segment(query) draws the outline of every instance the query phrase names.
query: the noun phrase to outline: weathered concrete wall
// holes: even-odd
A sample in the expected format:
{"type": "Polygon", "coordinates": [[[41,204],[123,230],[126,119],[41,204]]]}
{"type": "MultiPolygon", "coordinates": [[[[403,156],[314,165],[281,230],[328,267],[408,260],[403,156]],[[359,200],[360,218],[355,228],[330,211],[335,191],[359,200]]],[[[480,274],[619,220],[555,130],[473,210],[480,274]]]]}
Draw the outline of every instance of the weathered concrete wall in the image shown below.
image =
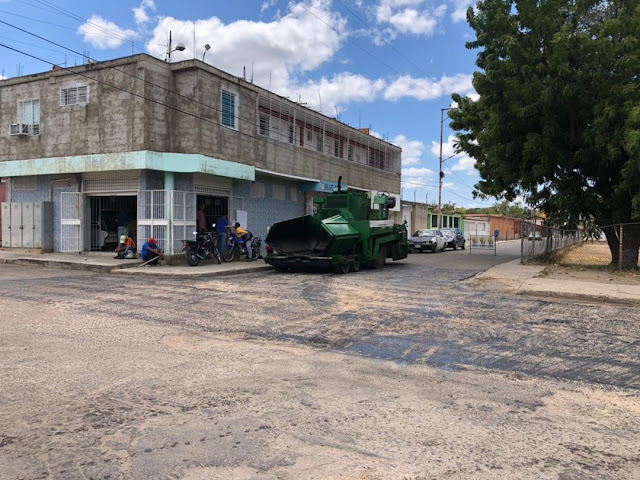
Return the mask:
{"type": "MultiPolygon", "coordinates": [[[[288,175],[334,181],[341,175],[347,184],[371,190],[384,190],[396,193],[400,192],[400,166],[398,160],[386,171],[318,152],[282,141],[258,135],[257,114],[258,93],[269,94],[250,83],[193,60],[170,65],[144,54],[103,63],[78,67],[74,70],[90,78],[63,71],[52,71],[30,76],[0,81],[0,161],[22,159],[148,150],[162,152],[198,153],[217,158],[250,165],[288,175]],[[39,98],[41,102],[41,135],[32,137],[10,137],[8,125],[17,122],[17,100],[39,98]],[[239,100],[237,130],[220,126],[221,91],[223,87],[237,92],[239,100]],[[89,85],[89,104],[82,106],[60,107],[59,102],[60,87],[89,85]],[[189,114],[172,110],[168,104],[189,114]],[[148,98],[140,98],[129,92],[148,98]],[[177,93],[171,96],[170,89],[177,93]]],[[[381,142],[350,128],[351,134],[376,142],[381,142]]],[[[399,152],[395,147],[385,144],[387,149],[399,152]]],[[[339,124],[326,117],[326,122],[339,124]]]]}
{"type": "Polygon", "coordinates": [[[111,152],[124,152],[144,149],[144,100],[121,90],[136,91],[142,82],[130,76],[137,73],[135,57],[112,62],[112,69],[89,65],[77,69],[87,77],[72,74],[66,71],[55,71],[3,81],[0,85],[0,161],[22,159],[78,155],[111,152]],[[18,121],[18,100],[40,99],[40,135],[28,137],[9,136],[9,125],[18,121]],[[81,106],[60,106],[60,88],[84,85],[89,86],[89,103],[81,106]]]}

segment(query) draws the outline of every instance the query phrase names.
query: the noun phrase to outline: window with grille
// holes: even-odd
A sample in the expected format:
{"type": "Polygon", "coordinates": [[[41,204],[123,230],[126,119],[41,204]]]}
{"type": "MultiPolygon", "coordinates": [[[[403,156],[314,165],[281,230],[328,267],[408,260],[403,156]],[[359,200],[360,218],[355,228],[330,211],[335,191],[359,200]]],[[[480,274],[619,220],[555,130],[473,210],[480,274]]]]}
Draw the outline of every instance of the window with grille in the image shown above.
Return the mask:
{"type": "Polygon", "coordinates": [[[67,106],[86,105],[89,101],[89,89],[86,85],[84,86],[79,86],[63,88],[60,89],[60,106],[67,106]]]}
{"type": "Polygon", "coordinates": [[[293,125],[289,125],[289,129],[288,142],[291,144],[295,143],[294,142],[294,127],[293,125]]]}
{"type": "Polygon", "coordinates": [[[312,140],[312,132],[313,131],[309,130],[307,132],[307,141],[311,142],[312,140]]]}
{"type": "Polygon", "coordinates": [[[340,143],[338,140],[334,140],[334,156],[339,157],[340,157],[340,143]]]}
{"type": "Polygon", "coordinates": [[[270,120],[268,115],[263,115],[262,113],[259,117],[259,131],[260,135],[262,135],[269,136],[270,132],[270,120]]]}
{"type": "Polygon", "coordinates": [[[255,182],[251,184],[250,191],[250,196],[253,198],[265,198],[265,184],[260,182],[255,182]]]}
{"type": "Polygon", "coordinates": [[[30,135],[40,135],[40,99],[32,99],[30,100],[24,100],[18,101],[18,123],[26,125],[30,135]]]}
{"type": "Polygon", "coordinates": [[[349,161],[353,161],[354,150],[353,146],[350,145],[348,148],[348,159],[349,161]]]}
{"type": "Polygon", "coordinates": [[[286,191],[285,186],[281,185],[272,185],[272,195],[273,199],[280,200],[285,200],[286,198],[286,191]]]}
{"type": "Polygon", "coordinates": [[[454,219],[454,228],[459,228],[459,219],[460,218],[456,217],[454,219]]]}
{"type": "Polygon", "coordinates": [[[323,152],[323,139],[322,135],[319,135],[317,141],[317,152],[323,152]]]}
{"type": "Polygon", "coordinates": [[[237,122],[238,96],[236,93],[226,90],[222,90],[221,97],[221,124],[226,127],[237,129],[237,122]]]}
{"type": "Polygon", "coordinates": [[[438,224],[438,219],[436,215],[432,215],[431,220],[431,224],[432,228],[437,228],[438,224]]]}

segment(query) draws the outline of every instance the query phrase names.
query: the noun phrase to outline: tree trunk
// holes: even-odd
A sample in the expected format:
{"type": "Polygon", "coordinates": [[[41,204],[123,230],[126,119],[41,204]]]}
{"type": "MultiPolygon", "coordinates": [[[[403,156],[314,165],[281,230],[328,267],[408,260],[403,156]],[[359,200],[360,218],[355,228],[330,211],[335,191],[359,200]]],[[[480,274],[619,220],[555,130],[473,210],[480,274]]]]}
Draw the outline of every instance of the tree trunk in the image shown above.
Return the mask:
{"type": "Polygon", "coordinates": [[[615,266],[619,266],[619,243],[618,228],[620,227],[614,226],[608,226],[601,229],[605,235],[611,254],[612,258],[611,265],[615,266]]]}
{"type": "MultiPolygon", "coordinates": [[[[638,265],[640,245],[640,224],[628,224],[622,226],[623,230],[622,235],[623,240],[622,251],[622,270],[638,270],[638,265]]],[[[603,228],[611,252],[612,258],[611,266],[620,267],[620,242],[619,240],[620,226],[612,226],[603,228]]]]}
{"type": "Polygon", "coordinates": [[[638,270],[638,264],[640,245],[640,224],[628,224],[623,226],[623,233],[622,270],[638,270]]]}

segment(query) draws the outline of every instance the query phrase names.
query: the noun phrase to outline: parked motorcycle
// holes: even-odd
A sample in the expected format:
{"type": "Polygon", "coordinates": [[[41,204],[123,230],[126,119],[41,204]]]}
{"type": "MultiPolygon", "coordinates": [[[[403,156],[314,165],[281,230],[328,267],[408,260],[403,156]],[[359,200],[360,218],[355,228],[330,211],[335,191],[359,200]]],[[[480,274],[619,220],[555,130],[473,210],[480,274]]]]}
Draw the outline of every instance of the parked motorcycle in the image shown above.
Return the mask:
{"type": "MultiPolygon", "coordinates": [[[[221,253],[222,259],[226,262],[230,262],[234,260],[234,258],[242,258],[247,256],[246,244],[244,240],[233,233],[232,233],[227,244],[221,253]]],[[[262,241],[260,237],[253,236],[251,240],[252,244],[251,248],[252,250],[252,259],[258,259],[261,254],[262,241]]]]}
{"type": "MultiPolygon", "coordinates": [[[[201,260],[211,259],[215,258],[218,264],[222,263],[222,258],[216,244],[214,232],[208,232],[201,234],[194,232],[195,238],[194,240],[183,240],[183,250],[186,254],[187,263],[191,266],[197,266],[201,260]]],[[[212,227],[216,227],[214,223],[212,227]]]]}

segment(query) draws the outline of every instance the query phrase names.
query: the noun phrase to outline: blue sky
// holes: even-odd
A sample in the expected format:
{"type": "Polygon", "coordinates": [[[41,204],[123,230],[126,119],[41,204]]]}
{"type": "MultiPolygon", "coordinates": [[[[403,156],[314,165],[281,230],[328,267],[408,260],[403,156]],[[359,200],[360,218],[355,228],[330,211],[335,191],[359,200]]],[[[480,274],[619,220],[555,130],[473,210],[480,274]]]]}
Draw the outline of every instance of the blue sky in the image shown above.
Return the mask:
{"type": "MultiPolygon", "coordinates": [[[[205,44],[212,45],[205,57],[206,61],[235,75],[253,72],[255,83],[293,99],[299,98],[310,107],[334,117],[338,111],[341,120],[355,127],[371,127],[371,131],[403,147],[403,197],[410,200],[437,202],[437,177],[440,140],[440,109],[451,106],[451,92],[475,96],[471,81],[476,53],[465,48],[464,43],[474,37],[464,18],[469,0],[238,0],[234,2],[141,0],[97,2],[73,0],[0,0],[0,19],[80,52],[88,51],[93,59],[102,60],[143,52],[162,58],[166,50],[168,31],[172,30],[174,44],[185,43],[186,51],[173,53],[175,60],[202,56],[205,44]]],[[[470,207],[493,204],[472,198],[472,187],[479,179],[472,160],[462,155],[454,156],[452,135],[445,117],[443,158],[446,158],[443,199],[459,206],[470,207]]],[[[0,24],[0,42],[56,63],[71,65],[82,62],[82,57],[0,24]]],[[[16,76],[19,67],[25,75],[50,69],[48,65],[0,47],[0,69],[6,77],[16,76]]]]}

